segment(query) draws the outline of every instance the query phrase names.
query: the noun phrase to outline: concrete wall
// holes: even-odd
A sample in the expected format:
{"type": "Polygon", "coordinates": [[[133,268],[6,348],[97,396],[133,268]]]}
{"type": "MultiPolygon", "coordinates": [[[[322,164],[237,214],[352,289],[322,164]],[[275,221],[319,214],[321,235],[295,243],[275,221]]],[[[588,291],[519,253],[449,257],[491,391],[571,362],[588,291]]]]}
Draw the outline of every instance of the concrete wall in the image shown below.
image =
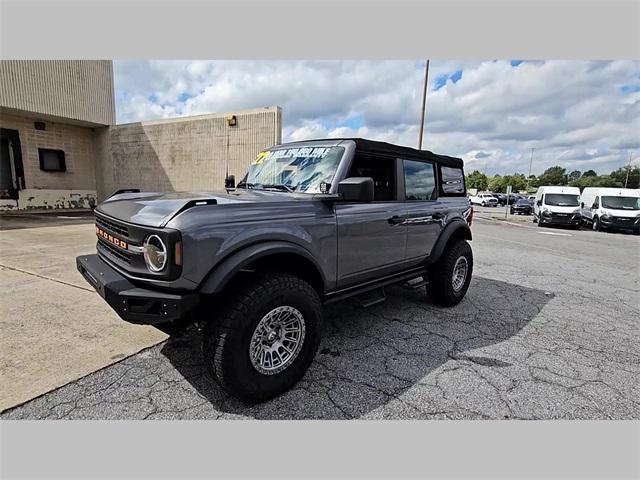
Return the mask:
{"type": "Polygon", "coordinates": [[[117,189],[124,188],[138,188],[149,191],[223,190],[227,165],[230,174],[234,174],[238,181],[245,173],[250,163],[260,150],[281,142],[281,109],[277,106],[226,113],[119,125],[109,128],[108,140],[99,131],[98,150],[98,196],[100,200],[117,189]],[[236,115],[237,126],[229,126],[226,119],[231,115],[236,115]]]}
{"type": "Polygon", "coordinates": [[[98,125],[111,125],[115,123],[115,105],[112,61],[64,60],[1,60],[0,65],[0,106],[4,110],[26,111],[39,114],[46,119],[55,117],[92,123],[98,125]]]}
{"type": "Polygon", "coordinates": [[[26,115],[9,115],[3,112],[0,116],[0,127],[18,131],[24,172],[24,184],[18,200],[3,200],[0,204],[0,210],[9,210],[27,208],[31,209],[40,208],[78,208],[96,200],[96,156],[101,152],[95,145],[107,127],[94,128],[57,122],[45,121],[45,130],[35,130],[34,119],[26,115]],[[66,172],[48,172],[40,169],[38,148],[47,148],[65,151],[66,172]]]}

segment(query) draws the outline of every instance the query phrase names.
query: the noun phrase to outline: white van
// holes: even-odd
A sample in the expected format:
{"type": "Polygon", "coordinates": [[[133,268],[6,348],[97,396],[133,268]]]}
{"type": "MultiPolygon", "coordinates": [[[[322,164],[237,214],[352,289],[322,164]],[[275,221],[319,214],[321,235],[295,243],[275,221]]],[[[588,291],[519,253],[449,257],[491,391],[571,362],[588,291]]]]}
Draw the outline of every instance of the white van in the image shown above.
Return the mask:
{"type": "Polygon", "coordinates": [[[606,188],[587,187],[583,190],[581,198],[581,213],[583,224],[591,226],[595,231],[606,228],[612,228],[633,230],[635,234],[640,234],[640,189],[606,188]]]}
{"type": "Polygon", "coordinates": [[[536,199],[534,205],[534,214],[533,221],[538,223],[538,227],[550,224],[571,226],[573,228],[580,228],[581,222],[580,197],[580,190],[576,187],[552,186],[540,186],[536,193],[536,199]]]}

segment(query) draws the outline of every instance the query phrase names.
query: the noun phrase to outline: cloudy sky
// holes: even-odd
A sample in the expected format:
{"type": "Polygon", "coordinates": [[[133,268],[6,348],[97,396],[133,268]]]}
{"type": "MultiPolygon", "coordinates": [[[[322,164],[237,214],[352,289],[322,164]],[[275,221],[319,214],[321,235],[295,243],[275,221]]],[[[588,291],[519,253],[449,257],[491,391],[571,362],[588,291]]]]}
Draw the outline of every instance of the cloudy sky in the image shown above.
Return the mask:
{"type": "MultiPolygon", "coordinates": [[[[528,171],[531,148],[535,148],[532,173],[539,174],[548,166],[561,165],[569,170],[593,169],[602,174],[627,164],[632,151],[634,165],[640,163],[640,62],[532,61],[431,61],[424,149],[465,158],[467,171],[478,169],[490,174],[528,171]]],[[[417,145],[424,61],[115,61],[114,65],[118,123],[277,105],[283,108],[283,141],[313,138],[358,136],[412,146],[417,145]]]]}

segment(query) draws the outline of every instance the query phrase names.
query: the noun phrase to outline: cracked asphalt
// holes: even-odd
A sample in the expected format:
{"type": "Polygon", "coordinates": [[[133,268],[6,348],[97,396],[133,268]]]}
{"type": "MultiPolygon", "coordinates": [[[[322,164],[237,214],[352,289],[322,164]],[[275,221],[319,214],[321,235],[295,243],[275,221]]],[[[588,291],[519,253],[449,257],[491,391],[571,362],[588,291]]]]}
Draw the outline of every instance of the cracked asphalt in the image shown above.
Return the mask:
{"type": "Polygon", "coordinates": [[[199,333],[195,330],[126,359],[4,413],[2,419],[437,419],[639,419],[640,411],[640,238],[625,234],[538,228],[530,224],[515,225],[478,218],[474,225],[475,275],[465,300],[451,310],[432,306],[422,289],[387,288],[387,302],[364,309],[354,300],[327,307],[324,337],[312,367],[293,390],[267,403],[245,405],[223,392],[205,373],[201,359],[199,333]]]}

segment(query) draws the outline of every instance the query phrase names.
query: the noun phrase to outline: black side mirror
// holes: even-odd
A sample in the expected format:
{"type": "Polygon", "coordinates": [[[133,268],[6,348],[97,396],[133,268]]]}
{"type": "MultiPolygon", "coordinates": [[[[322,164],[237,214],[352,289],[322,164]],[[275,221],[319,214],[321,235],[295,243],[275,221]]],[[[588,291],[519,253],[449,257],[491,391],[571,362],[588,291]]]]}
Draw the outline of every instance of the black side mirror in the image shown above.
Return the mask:
{"type": "Polygon", "coordinates": [[[535,203],[539,206],[543,205],[542,204],[542,200],[539,200],[535,203]]]}
{"type": "Polygon", "coordinates": [[[581,202],[581,208],[584,208],[584,202],[581,202]]]}
{"type": "Polygon", "coordinates": [[[593,203],[591,207],[593,209],[598,209],[598,205],[597,203],[593,203]]]}
{"type": "Polygon", "coordinates": [[[225,178],[225,187],[226,189],[230,189],[235,188],[236,184],[235,183],[235,177],[234,175],[230,175],[225,178]]]}
{"type": "Polygon", "coordinates": [[[374,183],[372,177],[352,177],[342,180],[338,185],[338,193],[342,195],[342,200],[349,202],[371,202],[374,198],[374,183]]]}

